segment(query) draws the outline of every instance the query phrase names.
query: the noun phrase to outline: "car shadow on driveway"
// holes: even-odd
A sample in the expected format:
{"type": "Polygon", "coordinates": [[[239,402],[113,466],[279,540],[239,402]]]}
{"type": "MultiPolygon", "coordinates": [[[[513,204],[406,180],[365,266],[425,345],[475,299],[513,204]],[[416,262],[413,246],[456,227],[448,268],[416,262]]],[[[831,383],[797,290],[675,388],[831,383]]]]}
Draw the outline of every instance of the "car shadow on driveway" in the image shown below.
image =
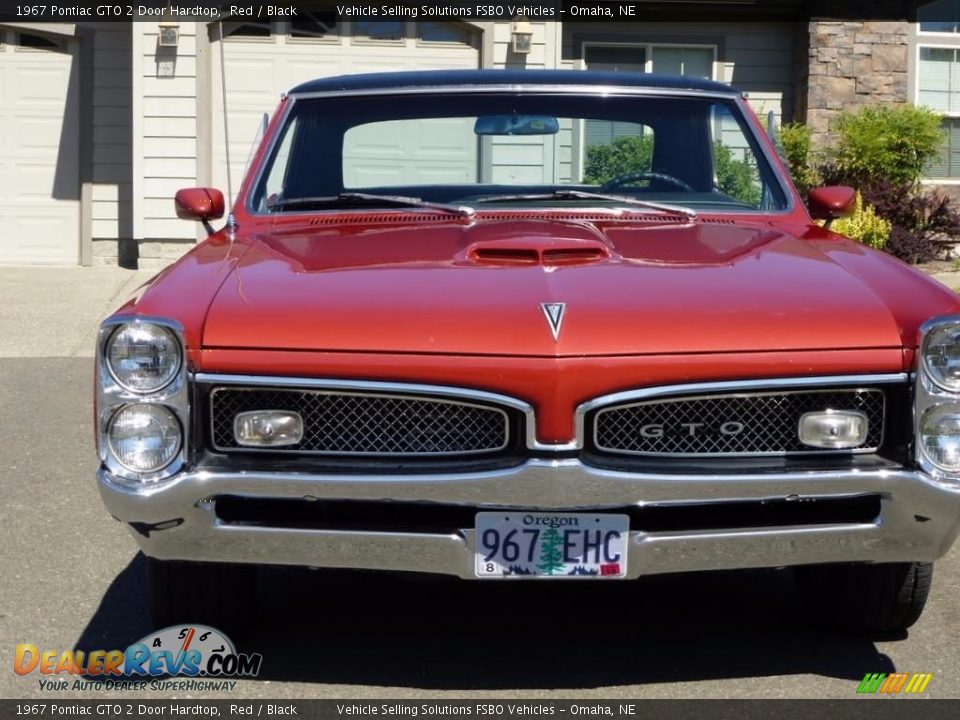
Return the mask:
{"type": "MultiPolygon", "coordinates": [[[[241,652],[261,652],[264,657],[260,679],[311,683],[405,687],[440,690],[565,689],[805,674],[860,681],[865,671],[888,672],[896,668],[869,640],[807,626],[788,571],[746,571],[653,577],[636,583],[482,583],[266,567],[259,572],[259,597],[255,623],[232,635],[241,652]]],[[[154,630],[145,611],[143,556],[138,554],[112,583],[75,646],[82,650],[123,648],[154,630]]]]}

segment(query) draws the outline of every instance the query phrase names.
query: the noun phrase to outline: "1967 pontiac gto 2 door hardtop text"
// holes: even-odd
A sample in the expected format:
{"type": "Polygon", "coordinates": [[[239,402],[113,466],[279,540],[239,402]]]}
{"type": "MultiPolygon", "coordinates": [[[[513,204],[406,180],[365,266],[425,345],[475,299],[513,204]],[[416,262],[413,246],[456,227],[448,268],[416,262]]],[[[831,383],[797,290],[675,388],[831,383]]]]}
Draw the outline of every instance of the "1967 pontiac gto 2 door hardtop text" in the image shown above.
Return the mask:
{"type": "Polygon", "coordinates": [[[179,216],[203,221],[212,234],[105,320],[98,339],[96,412],[102,497],[112,515],[128,525],[147,557],[152,608],[157,621],[230,621],[238,597],[250,598],[257,563],[435,573],[467,578],[630,580],[657,573],[791,565],[809,602],[868,631],[900,631],[918,619],[928,593],[932,565],[954,542],[960,520],[960,321],[957,295],[890,257],[843,238],[812,222],[843,215],[854,201],[850,188],[819,188],[804,204],[744,97],[723,84],[684,78],[581,72],[411,72],[336,78],[302,84],[282,100],[255,155],[224,229],[209,228],[224,212],[223,195],[212,189],[183,190],[175,201],[179,216]]]}

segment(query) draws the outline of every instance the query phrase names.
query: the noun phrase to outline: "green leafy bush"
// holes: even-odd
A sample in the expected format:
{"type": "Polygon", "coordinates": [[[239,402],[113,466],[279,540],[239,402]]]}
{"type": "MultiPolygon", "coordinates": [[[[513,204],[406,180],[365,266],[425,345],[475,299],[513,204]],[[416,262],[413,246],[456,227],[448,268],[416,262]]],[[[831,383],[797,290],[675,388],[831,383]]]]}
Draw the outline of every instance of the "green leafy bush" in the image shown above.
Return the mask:
{"type": "Polygon", "coordinates": [[[864,204],[862,193],[857,192],[854,213],[849,217],[840,219],[833,223],[831,229],[850,238],[876,249],[881,249],[885,247],[892,231],[892,224],[877,214],[873,206],[864,204]]]}
{"type": "Polygon", "coordinates": [[[800,123],[785,123],[778,130],[777,138],[785,160],[790,170],[792,178],[799,192],[805,197],[810,188],[818,186],[821,181],[812,149],[812,129],[800,123]]]}
{"type": "MultiPolygon", "coordinates": [[[[940,150],[943,139],[940,115],[927,109],[903,105],[868,107],[856,113],[842,113],[835,128],[839,136],[836,144],[820,154],[820,162],[811,161],[825,185],[849,185],[858,188],[865,206],[872,207],[876,215],[890,223],[891,229],[883,250],[911,264],[940,258],[944,251],[943,238],[960,238],[960,217],[947,196],[926,188],[920,182],[924,168],[940,150]]],[[[846,234],[840,223],[834,227],[846,234]]]]}
{"type": "Polygon", "coordinates": [[[889,253],[907,262],[915,263],[938,259],[944,253],[943,238],[960,238],[960,218],[948,196],[934,190],[928,190],[918,183],[899,184],[880,178],[863,185],[862,191],[865,202],[873,206],[878,214],[892,223],[893,231],[885,249],[889,253]]]}
{"type": "Polygon", "coordinates": [[[714,169],[718,187],[720,191],[754,208],[759,207],[761,196],[761,187],[757,180],[758,172],[748,161],[735,159],[732,150],[719,142],[714,144],[714,169]]]}
{"type": "Polygon", "coordinates": [[[651,170],[653,147],[653,135],[647,135],[640,137],[616,137],[611,144],[595,145],[588,148],[586,155],[584,178],[584,183],[601,185],[616,177],[638,172],[651,170]]]}
{"type": "Polygon", "coordinates": [[[837,118],[836,129],[839,138],[832,157],[838,171],[859,186],[873,179],[884,178],[895,183],[913,183],[920,180],[925,166],[938,152],[943,140],[942,117],[934,111],[910,105],[880,105],[865,107],[856,113],[844,112],[837,118]]]}
{"type": "MultiPolygon", "coordinates": [[[[601,185],[617,177],[651,170],[654,138],[651,134],[640,137],[617,137],[609,144],[595,145],[587,149],[584,173],[584,183],[601,185]]],[[[719,188],[723,192],[753,207],[759,206],[760,190],[756,169],[744,160],[736,160],[730,148],[716,142],[714,152],[715,172],[719,188]]]]}

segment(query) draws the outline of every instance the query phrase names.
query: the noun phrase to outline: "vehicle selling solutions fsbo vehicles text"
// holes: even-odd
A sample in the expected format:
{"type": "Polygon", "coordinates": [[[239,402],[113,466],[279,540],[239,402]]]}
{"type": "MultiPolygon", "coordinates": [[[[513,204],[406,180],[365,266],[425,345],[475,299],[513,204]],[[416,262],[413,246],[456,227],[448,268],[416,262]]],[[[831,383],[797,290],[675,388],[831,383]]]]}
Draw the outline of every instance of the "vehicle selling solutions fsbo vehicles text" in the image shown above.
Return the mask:
{"type": "Polygon", "coordinates": [[[416,6],[388,5],[336,5],[337,15],[348,18],[356,17],[407,18],[411,19],[437,17],[514,18],[520,16],[531,18],[548,18],[557,17],[555,8],[533,5],[513,5],[479,4],[463,6],[433,4],[416,6]]]}

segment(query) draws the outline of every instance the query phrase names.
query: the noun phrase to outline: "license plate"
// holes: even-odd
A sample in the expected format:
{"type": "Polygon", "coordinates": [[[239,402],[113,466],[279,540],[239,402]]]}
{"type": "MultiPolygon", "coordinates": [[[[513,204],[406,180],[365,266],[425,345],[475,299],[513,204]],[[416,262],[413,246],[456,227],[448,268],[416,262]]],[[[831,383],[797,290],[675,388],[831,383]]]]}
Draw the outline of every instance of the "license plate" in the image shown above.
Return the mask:
{"type": "Polygon", "coordinates": [[[475,516],[475,569],[477,577],[486,578],[518,577],[545,578],[615,579],[625,577],[627,564],[629,517],[621,514],[484,512],[475,516]]]}

